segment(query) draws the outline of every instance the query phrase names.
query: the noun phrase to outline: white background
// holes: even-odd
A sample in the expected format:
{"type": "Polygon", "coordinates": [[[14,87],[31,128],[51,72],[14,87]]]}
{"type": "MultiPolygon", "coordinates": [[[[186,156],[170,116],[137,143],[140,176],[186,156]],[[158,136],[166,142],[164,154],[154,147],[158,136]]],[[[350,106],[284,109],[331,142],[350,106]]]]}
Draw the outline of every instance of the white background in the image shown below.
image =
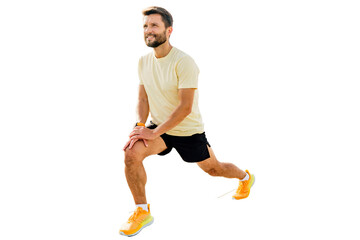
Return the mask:
{"type": "Polygon", "coordinates": [[[360,159],[359,69],[360,63],[359,7],[356,1],[278,1],[126,1],[82,1],[78,0],[48,1],[4,1],[0,2],[0,159],[0,239],[121,239],[117,231],[135,207],[125,179],[122,147],[125,143],[134,123],[138,81],[137,74],[137,58],[151,50],[143,43],[141,10],[150,5],[159,5],[168,9],[174,17],[174,30],[170,43],[192,56],[200,68],[200,105],[208,138],[219,160],[234,163],[244,170],[248,169],[256,175],[256,182],[249,199],[233,201],[230,194],[220,198],[216,198],[237,186],[237,181],[210,177],[193,164],[185,164],[174,151],[166,157],[152,156],[144,162],[148,174],[147,195],[156,222],[135,238],[140,239],[203,239],[211,237],[225,239],[323,239],[328,237],[342,239],[359,239],[359,182],[357,163],[360,159]]]}

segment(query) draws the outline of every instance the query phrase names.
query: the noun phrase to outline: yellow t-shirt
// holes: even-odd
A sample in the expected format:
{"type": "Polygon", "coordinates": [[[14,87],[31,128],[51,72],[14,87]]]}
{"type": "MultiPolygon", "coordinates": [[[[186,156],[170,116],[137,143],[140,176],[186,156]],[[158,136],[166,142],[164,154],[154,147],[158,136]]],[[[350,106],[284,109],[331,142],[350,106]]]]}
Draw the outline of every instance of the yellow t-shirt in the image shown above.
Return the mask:
{"type": "Polygon", "coordinates": [[[138,71],[139,73],[140,84],[143,85],[147,93],[152,121],[157,125],[159,125],[167,120],[171,114],[179,104],[178,94],[178,90],[182,88],[196,88],[192,109],[192,112],[179,124],[168,132],[166,134],[177,136],[190,136],[197,133],[204,133],[204,127],[198,105],[198,78],[199,70],[195,62],[190,56],[176,48],[174,46],[166,57],[160,58],[155,58],[154,51],[140,58],[138,71]]]}

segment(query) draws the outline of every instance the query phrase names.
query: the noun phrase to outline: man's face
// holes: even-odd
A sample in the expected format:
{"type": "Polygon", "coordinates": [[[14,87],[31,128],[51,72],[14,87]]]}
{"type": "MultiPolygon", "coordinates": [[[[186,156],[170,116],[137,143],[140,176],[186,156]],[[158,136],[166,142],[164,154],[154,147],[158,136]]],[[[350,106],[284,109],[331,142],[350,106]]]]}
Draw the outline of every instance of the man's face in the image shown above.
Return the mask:
{"type": "Polygon", "coordinates": [[[161,45],[167,41],[170,35],[171,31],[171,27],[165,28],[165,25],[160,14],[153,14],[145,16],[144,17],[144,26],[143,24],[144,32],[144,39],[147,46],[155,48],[161,45]]]}

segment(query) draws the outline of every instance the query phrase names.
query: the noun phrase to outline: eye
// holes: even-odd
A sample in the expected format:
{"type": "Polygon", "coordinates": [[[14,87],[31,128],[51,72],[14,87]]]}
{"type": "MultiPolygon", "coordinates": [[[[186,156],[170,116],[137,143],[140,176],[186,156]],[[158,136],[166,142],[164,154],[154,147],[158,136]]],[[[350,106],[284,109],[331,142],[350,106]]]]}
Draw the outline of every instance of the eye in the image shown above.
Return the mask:
{"type": "Polygon", "coordinates": [[[152,24],[152,27],[158,27],[158,25],[156,24],[152,24]]]}

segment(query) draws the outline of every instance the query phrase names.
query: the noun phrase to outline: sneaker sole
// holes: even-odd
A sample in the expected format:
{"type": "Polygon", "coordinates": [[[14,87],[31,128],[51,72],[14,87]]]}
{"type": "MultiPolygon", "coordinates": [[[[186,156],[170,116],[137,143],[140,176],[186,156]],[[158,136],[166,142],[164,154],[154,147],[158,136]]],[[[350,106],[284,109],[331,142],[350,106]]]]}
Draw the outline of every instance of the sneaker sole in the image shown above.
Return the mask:
{"type": "Polygon", "coordinates": [[[146,227],[150,226],[154,221],[154,216],[152,220],[150,220],[152,221],[146,224],[142,227],[136,232],[132,234],[128,235],[127,235],[124,233],[120,231],[120,233],[119,231],[120,235],[130,237],[134,236],[140,233],[141,231],[142,230],[146,227]]]}
{"type": "Polygon", "coordinates": [[[253,180],[252,184],[250,188],[252,188],[255,182],[255,175],[252,175],[253,179],[253,180]]]}

